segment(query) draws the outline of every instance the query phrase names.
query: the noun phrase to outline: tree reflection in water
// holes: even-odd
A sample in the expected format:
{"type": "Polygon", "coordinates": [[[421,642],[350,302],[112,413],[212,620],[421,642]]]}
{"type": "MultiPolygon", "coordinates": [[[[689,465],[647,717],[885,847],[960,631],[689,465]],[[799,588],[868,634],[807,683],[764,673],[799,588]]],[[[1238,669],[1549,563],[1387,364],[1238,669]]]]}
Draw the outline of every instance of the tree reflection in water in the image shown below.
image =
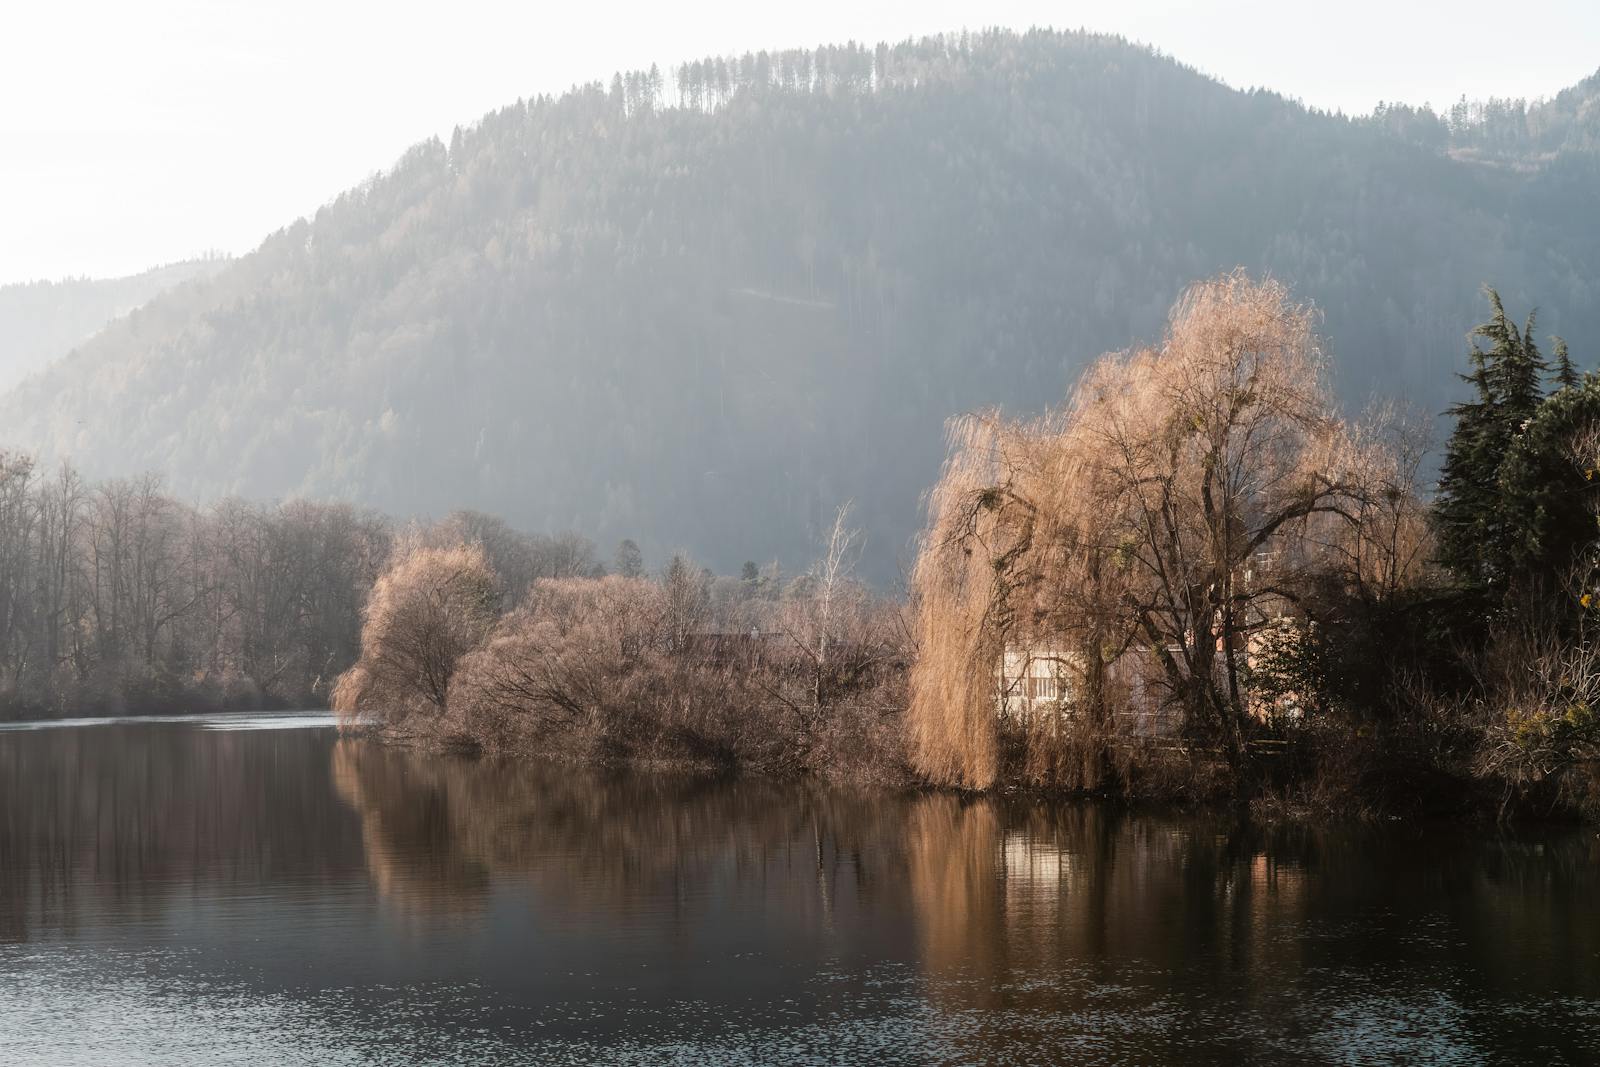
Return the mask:
{"type": "MultiPolygon", "coordinates": [[[[946,795],[873,795],[779,785],[457,761],[345,742],[334,753],[339,792],[359,811],[373,881],[397,908],[441,914],[482,912],[497,879],[525,886],[545,909],[607,917],[614,923],[699,930],[704,922],[785,924],[835,959],[874,929],[906,923],[913,939],[903,948],[919,976],[886,1011],[905,1014],[908,997],[932,1009],[915,1024],[956,1058],[989,1059],[999,1050],[1043,1045],[1083,1056],[1178,1058],[1195,1047],[1246,1056],[1358,1047],[1381,1057],[1416,1044],[1472,1050],[1521,1047],[1550,1022],[1582,1034],[1589,1009],[1581,999],[1553,1008],[1555,1019],[1526,1018],[1524,999],[1534,990],[1594,998],[1600,934],[1592,907],[1598,856],[1593,840],[1575,835],[1501,842],[1464,828],[1261,830],[1215,816],[1137,814],[1093,804],[1048,804],[946,795]]],[[[1559,1048],[1575,1053],[1590,1047],[1576,1038],[1559,1048]]]]}
{"type": "Polygon", "coordinates": [[[149,1041],[188,1018],[194,1049],[219,1031],[263,1041],[268,1027],[316,1061],[376,1040],[392,1050],[474,1049],[503,1059],[650,1062],[853,1059],[892,1062],[1283,1060],[1597,1060],[1600,1052],[1600,843],[1591,832],[1529,832],[1512,837],[1444,826],[1259,830],[1222,818],[936,794],[913,795],[454,759],[306,730],[215,734],[191,726],[143,724],[0,735],[0,1013],[46,1029],[0,1029],[0,1054],[83,1038],[98,1063],[152,1055],[149,1041]],[[48,1029],[62,1019],[109,1014],[132,1021],[110,1037],[48,1029]]]}
{"type": "Polygon", "coordinates": [[[1254,829],[1214,817],[1137,815],[1094,805],[1046,805],[927,796],[913,805],[908,822],[910,892],[916,906],[928,995],[951,1020],[951,1040],[966,1056],[982,1060],[999,1047],[1055,1047],[1085,1059],[1181,1059],[1194,1049],[1243,1057],[1315,1051],[1333,1059],[1385,1058],[1425,1050],[1475,1055],[1542,1047],[1579,1060],[1597,1052],[1593,1024],[1600,1016],[1600,924],[1591,905],[1600,886],[1600,849],[1593,838],[1569,834],[1510,843],[1459,827],[1408,827],[1402,830],[1254,829]]]}

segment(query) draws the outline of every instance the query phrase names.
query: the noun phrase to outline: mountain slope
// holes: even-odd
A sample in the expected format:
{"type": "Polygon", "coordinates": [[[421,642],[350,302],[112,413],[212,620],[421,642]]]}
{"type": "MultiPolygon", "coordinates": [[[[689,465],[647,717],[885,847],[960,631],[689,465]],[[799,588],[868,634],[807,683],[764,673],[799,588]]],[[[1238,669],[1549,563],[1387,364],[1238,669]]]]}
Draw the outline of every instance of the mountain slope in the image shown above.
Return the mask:
{"type": "Polygon", "coordinates": [[[112,279],[68,279],[56,282],[43,281],[0,286],[0,388],[5,388],[66,353],[104,328],[109,322],[167,290],[186,281],[215,273],[227,263],[223,258],[210,258],[185,261],[154,268],[136,275],[112,279]]]}
{"type": "Polygon", "coordinates": [[[390,172],[282,231],[211,279],[158,299],[0,401],[8,443],[74,459],[95,474],[157,469],[184,495],[342,495],[406,514],[477,505],[533,528],[575,527],[604,543],[634,535],[655,553],[683,546],[718,568],[770,557],[799,562],[834,505],[851,498],[868,532],[868,571],[884,579],[917,526],[919,495],[936,473],[947,416],[990,403],[1030,411],[1061,397],[1087,358],[1158,332],[1166,308],[1189,281],[1238,265],[1277,275],[1325,309],[1339,389],[1355,405],[1377,393],[1406,395],[1433,411],[1444,406],[1484,281],[1498,284],[1512,307],[1544,302],[1543,326],[1583,343],[1599,335],[1600,173],[1591,154],[1567,151],[1530,168],[1483,166],[1362,122],[1314,113],[1270,93],[1237,93],[1171,61],[1113,39],[1041,32],[927,40],[871,51],[852,47],[696,64],[674,78],[689,106],[661,107],[645,75],[495,112],[445,144],[419,144],[390,172]]]}

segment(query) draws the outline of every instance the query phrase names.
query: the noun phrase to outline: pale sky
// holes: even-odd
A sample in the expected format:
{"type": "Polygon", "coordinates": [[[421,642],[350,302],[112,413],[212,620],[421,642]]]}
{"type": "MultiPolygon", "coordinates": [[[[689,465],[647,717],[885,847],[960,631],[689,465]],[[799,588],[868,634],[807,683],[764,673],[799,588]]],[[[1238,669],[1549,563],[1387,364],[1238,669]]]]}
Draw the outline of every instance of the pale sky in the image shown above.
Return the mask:
{"type": "Polygon", "coordinates": [[[395,160],[407,146],[518,99],[609,76],[611,71],[737,51],[898,38],[966,27],[1046,25],[1117,33],[1154,46],[1237,87],[1266,86],[1325,108],[1365,113],[1380,99],[1445,106],[1461,96],[1547,96],[1600,68],[1600,4],[1593,0],[1530,0],[1514,5],[1467,0],[1351,0],[1311,3],[1294,0],[1057,0],[872,2],[839,0],[612,3],[358,0],[5,0],[0,31],[0,283],[71,275],[114,276],[214,249],[237,254],[395,160]]]}

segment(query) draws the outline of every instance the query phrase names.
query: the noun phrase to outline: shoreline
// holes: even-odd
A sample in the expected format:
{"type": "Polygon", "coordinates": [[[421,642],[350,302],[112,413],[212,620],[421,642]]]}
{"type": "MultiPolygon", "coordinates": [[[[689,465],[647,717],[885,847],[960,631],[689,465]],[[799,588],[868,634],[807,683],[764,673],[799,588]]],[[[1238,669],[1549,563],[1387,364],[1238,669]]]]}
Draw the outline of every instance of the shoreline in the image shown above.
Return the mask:
{"type": "Polygon", "coordinates": [[[1238,824],[1263,828],[1405,825],[1439,825],[1501,830],[1519,827],[1586,827],[1600,825],[1578,812],[1536,811],[1529,805],[1498,818],[1499,803],[1487,794],[1491,791],[1463,783],[1450,805],[1391,807],[1359,802],[1350,806],[1290,800],[1280,792],[1261,791],[1247,797],[1232,798],[1126,793],[1114,790],[1082,790],[1033,785],[1022,782],[1000,783],[986,790],[962,789],[917,780],[908,767],[898,782],[875,781],[846,776],[832,777],[805,772],[781,773],[757,767],[669,757],[617,757],[598,760],[557,753],[492,752],[466,738],[440,739],[378,723],[338,724],[339,739],[370,741],[382,746],[482,764],[508,767],[538,765],[607,774],[637,774],[704,781],[743,781],[864,791],[903,797],[938,795],[955,797],[963,803],[983,801],[1061,806],[1087,803],[1110,806],[1130,813],[1228,816],[1238,824]]]}

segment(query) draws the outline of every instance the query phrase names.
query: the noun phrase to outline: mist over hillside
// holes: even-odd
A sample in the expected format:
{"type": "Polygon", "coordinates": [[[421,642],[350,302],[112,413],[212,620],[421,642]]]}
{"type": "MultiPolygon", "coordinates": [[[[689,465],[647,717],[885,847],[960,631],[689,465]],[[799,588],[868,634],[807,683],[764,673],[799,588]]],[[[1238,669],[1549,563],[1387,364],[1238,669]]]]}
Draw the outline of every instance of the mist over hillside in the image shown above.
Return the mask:
{"type": "Polygon", "coordinates": [[[89,339],[114,319],[143,304],[164,291],[189,280],[214,274],[227,264],[225,257],[185,260],[121,278],[103,279],[79,278],[0,285],[0,388],[8,387],[89,339]]]}
{"type": "Polygon", "coordinates": [[[1375,395],[1402,396],[1433,412],[1446,404],[1485,281],[1517,308],[1541,303],[1541,329],[1568,335],[1581,362],[1600,333],[1600,116],[1595,78],[1540,107],[1499,103],[1441,117],[1397,107],[1357,120],[1317,113],[1269,92],[1236,92],[1171,60],[1111,38],[1034,31],[719,59],[506,107],[443,142],[420,143],[394,167],[209,277],[161,295],[0,400],[4,443],[75,462],[95,476],[157,470],[176,494],[343,497],[402,514],[481,507],[534,530],[578,529],[604,546],[634,536],[652,556],[681,547],[722,571],[747,559],[804,562],[836,504],[852,498],[866,533],[866,573],[887,581],[919,524],[919,497],[937,474],[948,416],[988,404],[1028,412],[1058,400],[1093,355],[1158,336],[1167,308],[1189,282],[1238,265],[1282,279],[1324,311],[1337,389],[1353,409],[1375,395]]]}

